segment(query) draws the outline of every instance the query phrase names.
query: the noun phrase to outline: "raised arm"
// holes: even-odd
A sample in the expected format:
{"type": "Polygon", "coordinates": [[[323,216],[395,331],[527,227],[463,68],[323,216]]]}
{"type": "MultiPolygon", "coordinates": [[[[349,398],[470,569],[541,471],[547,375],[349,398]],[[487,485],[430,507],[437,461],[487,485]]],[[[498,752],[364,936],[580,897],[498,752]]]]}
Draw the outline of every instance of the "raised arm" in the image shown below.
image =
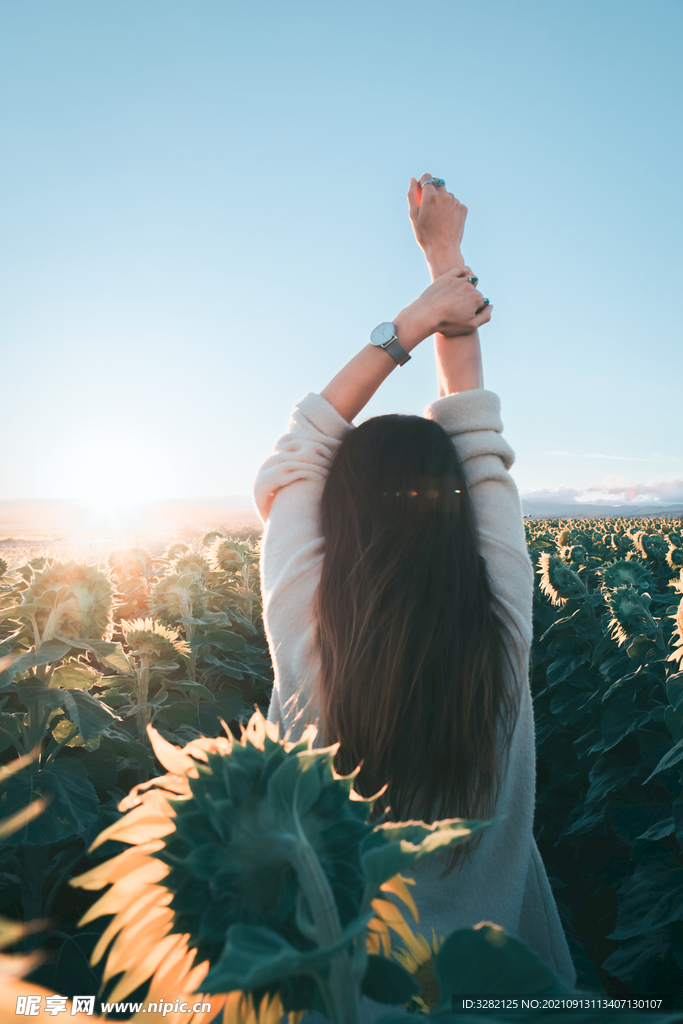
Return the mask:
{"type": "MultiPolygon", "coordinates": [[[[436,332],[461,336],[474,331],[490,318],[490,310],[480,294],[467,278],[466,268],[456,267],[442,274],[417,299],[398,314],[393,321],[400,344],[409,353],[426,338],[436,332]]],[[[349,424],[357,416],[397,364],[389,353],[371,344],[367,344],[346,365],[320,393],[349,424]]]]}
{"type": "MultiPolygon", "coordinates": [[[[423,250],[433,281],[454,270],[471,276],[470,268],[466,267],[461,252],[461,243],[468,209],[442,186],[423,184],[432,176],[425,174],[418,180],[411,178],[408,196],[410,217],[418,244],[423,250]]],[[[439,397],[484,387],[483,372],[478,330],[460,334],[437,332],[435,336],[435,352],[439,397]]]]}

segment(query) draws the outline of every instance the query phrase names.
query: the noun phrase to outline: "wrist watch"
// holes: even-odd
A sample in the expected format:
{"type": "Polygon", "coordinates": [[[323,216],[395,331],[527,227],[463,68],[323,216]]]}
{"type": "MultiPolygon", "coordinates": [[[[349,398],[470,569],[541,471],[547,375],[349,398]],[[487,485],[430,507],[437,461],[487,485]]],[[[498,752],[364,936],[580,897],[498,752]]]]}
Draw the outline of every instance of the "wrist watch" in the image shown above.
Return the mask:
{"type": "Polygon", "coordinates": [[[401,366],[412,358],[400,343],[397,337],[395,324],[391,322],[385,322],[380,324],[371,332],[370,339],[371,343],[375,346],[380,347],[387,351],[397,364],[401,366]]]}

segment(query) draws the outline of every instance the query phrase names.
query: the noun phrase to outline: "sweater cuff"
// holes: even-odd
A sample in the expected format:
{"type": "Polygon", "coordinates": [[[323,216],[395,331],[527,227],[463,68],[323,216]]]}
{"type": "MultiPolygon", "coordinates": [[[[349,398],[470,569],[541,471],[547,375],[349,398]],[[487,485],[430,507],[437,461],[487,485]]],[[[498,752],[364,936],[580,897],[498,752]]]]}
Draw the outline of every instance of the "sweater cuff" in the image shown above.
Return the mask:
{"type": "Polygon", "coordinates": [[[294,415],[298,410],[320,432],[329,437],[340,441],[349,430],[354,429],[353,425],[348,423],[322,395],[315,393],[309,392],[298,402],[294,409],[294,415]]]}
{"type": "Polygon", "coordinates": [[[463,433],[482,430],[491,430],[502,434],[503,426],[500,414],[500,399],[495,393],[482,389],[474,389],[446,396],[429,404],[425,411],[425,417],[439,423],[451,437],[463,433]]]}

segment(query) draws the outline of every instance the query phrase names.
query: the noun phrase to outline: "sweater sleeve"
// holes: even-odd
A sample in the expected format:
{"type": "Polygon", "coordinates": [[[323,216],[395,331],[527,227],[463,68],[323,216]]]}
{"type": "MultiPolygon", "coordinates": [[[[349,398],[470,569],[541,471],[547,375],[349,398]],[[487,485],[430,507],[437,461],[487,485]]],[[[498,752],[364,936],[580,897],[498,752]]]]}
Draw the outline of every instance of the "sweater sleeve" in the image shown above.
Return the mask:
{"type": "Polygon", "coordinates": [[[258,471],[254,487],[255,502],[264,527],[261,558],[261,578],[265,628],[274,666],[274,685],[267,719],[282,726],[281,733],[290,729],[292,740],[298,739],[308,720],[315,720],[318,711],[309,705],[310,693],[318,668],[318,659],[314,641],[313,608],[323,557],[323,541],[320,522],[320,500],[331,462],[341,440],[352,428],[321,395],[309,393],[295,406],[286,434],[277,441],[274,452],[258,471]]]}
{"type": "Polygon", "coordinates": [[[424,415],[438,422],[451,437],[461,462],[477,525],[480,551],[486,563],[490,585],[522,640],[523,650],[529,648],[532,638],[533,569],[527,550],[520,501],[516,486],[508,471],[514,461],[514,452],[502,436],[503,425],[500,416],[500,400],[496,394],[482,389],[476,389],[447,396],[429,404],[424,415]]]}

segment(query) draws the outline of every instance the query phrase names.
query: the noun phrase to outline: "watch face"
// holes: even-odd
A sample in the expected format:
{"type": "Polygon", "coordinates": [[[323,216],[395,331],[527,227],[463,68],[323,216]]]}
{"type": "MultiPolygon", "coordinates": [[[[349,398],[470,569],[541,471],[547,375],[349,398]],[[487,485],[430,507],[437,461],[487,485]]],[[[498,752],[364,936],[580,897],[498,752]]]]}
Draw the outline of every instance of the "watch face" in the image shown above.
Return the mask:
{"type": "Polygon", "coordinates": [[[373,345],[382,346],[392,339],[395,333],[395,325],[390,322],[384,322],[376,327],[371,333],[370,340],[373,345]]]}

